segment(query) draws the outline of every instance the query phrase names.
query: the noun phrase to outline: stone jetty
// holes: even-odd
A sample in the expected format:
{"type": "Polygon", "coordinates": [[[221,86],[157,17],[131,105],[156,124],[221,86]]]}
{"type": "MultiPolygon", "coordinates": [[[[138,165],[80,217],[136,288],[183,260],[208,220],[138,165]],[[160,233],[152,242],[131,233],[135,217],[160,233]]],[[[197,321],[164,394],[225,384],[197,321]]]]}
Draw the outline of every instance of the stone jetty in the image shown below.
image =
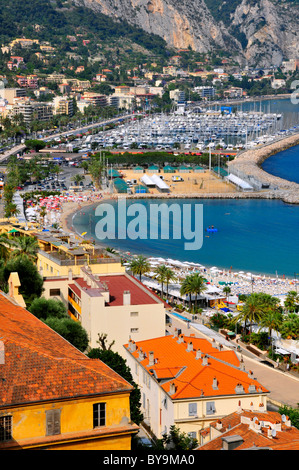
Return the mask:
{"type": "MultiPolygon", "coordinates": [[[[297,134],[259,148],[245,151],[237,155],[234,160],[228,163],[229,170],[235,174],[245,176],[259,182],[264,187],[268,187],[268,191],[258,191],[266,197],[271,198],[278,198],[288,203],[299,204],[299,184],[277,177],[266,172],[261,167],[262,163],[271,156],[277,153],[299,144],[299,135],[297,134]]],[[[247,197],[254,197],[254,195],[247,194],[247,197]]]]}

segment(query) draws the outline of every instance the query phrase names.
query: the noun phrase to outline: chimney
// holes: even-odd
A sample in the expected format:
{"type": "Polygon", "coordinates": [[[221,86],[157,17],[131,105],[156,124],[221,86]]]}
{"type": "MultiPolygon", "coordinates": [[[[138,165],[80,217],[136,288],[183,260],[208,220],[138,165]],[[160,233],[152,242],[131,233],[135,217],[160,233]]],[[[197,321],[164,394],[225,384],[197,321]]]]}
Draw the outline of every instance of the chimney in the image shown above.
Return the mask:
{"type": "Polygon", "coordinates": [[[256,392],[256,388],[254,384],[250,384],[248,390],[249,393],[254,393],[256,392]]]}
{"type": "Polygon", "coordinates": [[[216,422],[216,428],[217,430],[221,430],[222,428],[222,424],[221,420],[218,419],[216,422]]]}
{"type": "Polygon", "coordinates": [[[147,365],[152,366],[155,364],[154,356],[154,352],[152,351],[151,351],[149,353],[149,364],[147,365]]]}
{"type": "Polygon", "coordinates": [[[184,342],[184,337],[185,336],[181,335],[178,337],[178,341],[177,341],[179,344],[184,342]]]}
{"type": "Polygon", "coordinates": [[[172,337],[177,338],[178,338],[178,331],[176,327],[174,331],[174,336],[172,337]]]}
{"type": "Polygon", "coordinates": [[[218,382],[216,377],[214,377],[213,380],[212,388],[215,390],[218,390],[218,382]]]}
{"type": "Polygon", "coordinates": [[[196,359],[200,359],[201,357],[201,351],[199,348],[196,352],[195,360],[196,359]]]}
{"type": "Polygon", "coordinates": [[[131,350],[132,352],[136,351],[137,347],[135,341],[132,340],[131,345],[131,350]]]}
{"type": "Polygon", "coordinates": [[[73,274],[71,269],[69,269],[68,274],[68,280],[71,281],[73,280],[73,274]]]}
{"type": "Polygon", "coordinates": [[[254,406],[252,401],[250,404],[250,411],[254,411],[254,406]]]}
{"type": "Polygon", "coordinates": [[[264,411],[265,413],[265,407],[264,403],[260,403],[259,406],[259,412],[263,413],[264,411]]]}
{"type": "Polygon", "coordinates": [[[145,357],[143,352],[142,349],[143,348],[140,348],[139,353],[139,357],[137,358],[141,361],[144,360],[145,357]]]}
{"type": "Polygon", "coordinates": [[[124,291],[123,294],[123,305],[131,305],[131,295],[130,291],[124,291]]]}
{"type": "Polygon", "coordinates": [[[244,441],[242,437],[238,435],[229,435],[231,436],[222,437],[222,443],[223,441],[222,449],[225,450],[233,450],[241,445],[244,441]]]}
{"type": "Polygon", "coordinates": [[[242,394],[244,393],[244,389],[242,384],[238,383],[236,387],[235,386],[235,390],[236,394],[242,394]]]}
{"type": "Polygon", "coordinates": [[[172,383],[171,381],[170,386],[169,394],[172,395],[176,392],[176,387],[173,381],[172,383]]]}
{"type": "Polygon", "coordinates": [[[202,359],[202,365],[204,366],[208,365],[208,358],[205,354],[202,359]]]}
{"type": "Polygon", "coordinates": [[[190,341],[187,346],[187,352],[193,351],[193,343],[190,341]]]}
{"type": "Polygon", "coordinates": [[[242,413],[243,409],[242,411],[241,402],[241,400],[238,401],[238,406],[237,413],[242,413]]]}

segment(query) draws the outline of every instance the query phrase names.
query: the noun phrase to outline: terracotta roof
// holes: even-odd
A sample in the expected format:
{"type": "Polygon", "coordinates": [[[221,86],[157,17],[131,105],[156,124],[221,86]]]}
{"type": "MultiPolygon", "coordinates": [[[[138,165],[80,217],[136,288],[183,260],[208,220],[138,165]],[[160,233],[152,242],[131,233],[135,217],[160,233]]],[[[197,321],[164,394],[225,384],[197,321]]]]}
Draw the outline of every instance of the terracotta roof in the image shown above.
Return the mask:
{"type": "Polygon", "coordinates": [[[0,365],[0,378],[1,382],[0,397],[0,407],[17,404],[77,397],[131,390],[132,386],[98,359],[90,359],[78,350],[63,338],[25,309],[16,305],[8,296],[0,292],[0,338],[5,347],[5,363],[0,365]]]}
{"type": "MultiPolygon", "coordinates": [[[[223,438],[235,436],[240,436],[243,441],[237,446],[235,450],[239,450],[259,448],[269,448],[275,450],[299,450],[299,430],[289,424],[282,422],[282,416],[277,412],[265,411],[261,413],[255,411],[243,410],[240,412],[235,412],[221,419],[222,428],[218,436],[207,443],[201,446],[196,450],[221,450],[223,447],[223,438]],[[276,428],[275,436],[272,435],[271,430],[276,428]]],[[[208,431],[209,428],[205,428],[202,432],[208,431]]],[[[211,423],[211,427],[215,427],[215,423],[211,423]]]]}
{"type": "Polygon", "coordinates": [[[139,362],[143,366],[159,379],[162,378],[169,378],[169,381],[161,385],[165,392],[170,394],[170,385],[172,382],[175,386],[175,393],[171,395],[171,399],[179,399],[194,398],[202,396],[208,397],[212,396],[237,395],[235,388],[239,384],[243,385],[245,394],[250,393],[249,388],[253,384],[256,388],[257,392],[267,393],[268,390],[242,370],[240,370],[240,363],[237,356],[234,351],[224,351],[212,346],[208,340],[194,337],[185,337],[181,335],[183,342],[179,343],[177,338],[169,335],[166,336],[134,343],[137,347],[135,351],[130,350],[129,344],[125,345],[127,349],[139,362]],[[149,352],[153,352],[155,363],[149,367],[149,352]],[[145,357],[140,360],[139,357],[140,352],[145,353],[145,357]],[[191,341],[193,350],[188,351],[188,345],[191,341]],[[208,364],[203,366],[203,359],[205,355],[208,364]],[[200,350],[200,358],[196,358],[196,350],[200,350]],[[214,378],[217,382],[217,387],[213,386],[214,378]]]}

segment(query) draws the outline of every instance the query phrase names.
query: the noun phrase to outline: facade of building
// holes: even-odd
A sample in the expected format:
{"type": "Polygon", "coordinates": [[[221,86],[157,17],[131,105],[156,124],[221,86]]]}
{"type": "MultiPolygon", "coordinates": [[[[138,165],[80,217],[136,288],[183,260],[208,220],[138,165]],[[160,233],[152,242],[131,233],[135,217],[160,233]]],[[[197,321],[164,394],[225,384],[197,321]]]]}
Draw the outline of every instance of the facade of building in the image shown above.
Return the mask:
{"type": "Polygon", "coordinates": [[[12,110],[12,115],[19,114],[23,114],[25,123],[30,123],[34,120],[41,121],[47,121],[53,118],[53,107],[51,104],[39,102],[35,102],[28,99],[27,100],[23,100],[16,102],[12,110]]]}
{"type": "Polygon", "coordinates": [[[6,295],[0,292],[0,318],[1,330],[0,353],[0,450],[28,449],[33,450],[131,450],[131,437],[138,431],[138,427],[131,422],[129,397],[133,387],[98,359],[92,360],[78,350],[29,312],[18,305],[6,295]]]}
{"type": "Polygon", "coordinates": [[[92,273],[90,267],[81,267],[79,275],[73,276],[71,272],[67,278],[45,278],[44,283],[44,290],[43,297],[48,298],[57,298],[65,303],[70,317],[80,322],[88,334],[90,347],[94,348],[98,347],[99,334],[106,334],[108,345],[114,341],[113,350],[124,356],[123,344],[131,338],[137,341],[165,334],[165,304],[155,295],[134,278],[125,273],[104,275],[92,273]]]}
{"type": "Polygon", "coordinates": [[[161,438],[164,433],[168,433],[171,425],[177,425],[181,431],[189,434],[198,440],[201,430],[211,422],[237,410],[240,399],[243,407],[249,407],[252,401],[257,408],[261,402],[266,406],[267,395],[268,391],[259,383],[255,380],[251,372],[246,372],[234,351],[222,349],[220,345],[212,344],[207,340],[175,334],[139,342],[131,341],[125,345],[127,363],[131,370],[133,379],[140,386],[142,398],[142,411],[145,416],[145,422],[156,437],[161,438]]]}

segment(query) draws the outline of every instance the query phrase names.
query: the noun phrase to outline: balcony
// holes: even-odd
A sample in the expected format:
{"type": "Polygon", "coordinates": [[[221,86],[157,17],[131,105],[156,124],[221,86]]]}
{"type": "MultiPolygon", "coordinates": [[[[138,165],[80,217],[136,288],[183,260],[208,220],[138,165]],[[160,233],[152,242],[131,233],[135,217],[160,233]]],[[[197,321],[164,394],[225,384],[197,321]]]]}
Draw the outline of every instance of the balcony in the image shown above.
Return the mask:
{"type": "Polygon", "coordinates": [[[109,257],[104,250],[99,250],[92,252],[71,253],[67,252],[59,251],[48,251],[38,250],[38,253],[56,264],[60,266],[82,266],[96,264],[103,264],[120,263],[121,261],[120,257],[110,254],[109,253],[109,257]]]}

